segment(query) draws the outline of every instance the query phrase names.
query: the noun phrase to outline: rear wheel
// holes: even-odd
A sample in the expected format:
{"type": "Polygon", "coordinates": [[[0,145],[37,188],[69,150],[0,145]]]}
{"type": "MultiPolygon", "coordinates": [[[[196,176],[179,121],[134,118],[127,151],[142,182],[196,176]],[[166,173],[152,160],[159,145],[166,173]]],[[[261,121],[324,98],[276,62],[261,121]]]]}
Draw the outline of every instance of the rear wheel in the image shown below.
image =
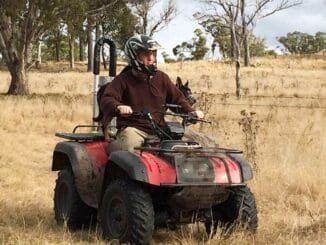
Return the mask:
{"type": "Polygon", "coordinates": [[[239,227],[254,233],[257,230],[258,224],[257,210],[254,196],[250,190],[247,186],[244,186],[233,189],[227,201],[223,202],[223,203],[212,208],[213,222],[209,221],[205,223],[207,233],[210,235],[215,234],[218,226],[224,227],[227,233],[232,232],[235,228],[239,227]]]}
{"type": "Polygon", "coordinates": [[[129,242],[133,244],[149,244],[150,240],[151,240],[154,228],[154,211],[152,201],[150,195],[141,186],[134,182],[127,180],[119,179],[110,183],[105,192],[101,206],[100,216],[101,218],[101,223],[104,235],[108,240],[117,239],[122,243],[129,242]]]}
{"type": "Polygon", "coordinates": [[[55,218],[58,225],[65,225],[69,228],[75,230],[75,229],[86,228],[96,223],[96,209],[90,207],[83,202],[80,197],[78,193],[75,185],[73,173],[70,169],[64,169],[59,172],[54,192],[54,204],[55,218]]]}

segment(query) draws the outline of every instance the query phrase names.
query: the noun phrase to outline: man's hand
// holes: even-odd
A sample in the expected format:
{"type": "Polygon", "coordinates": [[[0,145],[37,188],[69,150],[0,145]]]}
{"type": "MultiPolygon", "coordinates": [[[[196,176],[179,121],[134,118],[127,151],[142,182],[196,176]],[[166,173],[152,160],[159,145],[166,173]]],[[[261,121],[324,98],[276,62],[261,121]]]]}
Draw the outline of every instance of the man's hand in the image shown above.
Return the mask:
{"type": "Polygon", "coordinates": [[[118,107],[117,105],[117,110],[118,110],[120,114],[132,114],[133,112],[132,108],[130,106],[124,105],[119,105],[118,107]]]}
{"type": "Polygon", "coordinates": [[[198,110],[194,111],[193,110],[192,114],[199,119],[203,119],[204,117],[204,113],[202,111],[198,110]]]}

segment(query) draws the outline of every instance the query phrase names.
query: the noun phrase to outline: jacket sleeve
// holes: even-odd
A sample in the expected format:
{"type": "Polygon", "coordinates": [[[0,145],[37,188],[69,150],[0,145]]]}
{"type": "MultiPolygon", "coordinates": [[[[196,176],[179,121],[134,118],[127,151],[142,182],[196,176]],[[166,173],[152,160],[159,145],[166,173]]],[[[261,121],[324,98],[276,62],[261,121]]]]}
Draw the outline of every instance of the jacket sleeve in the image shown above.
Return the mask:
{"type": "Polygon", "coordinates": [[[192,107],[183,94],[172,82],[169,77],[165,74],[165,84],[167,91],[167,103],[176,104],[181,106],[184,111],[188,113],[196,110],[193,108],[192,107]]]}
{"type": "Polygon", "coordinates": [[[100,100],[100,109],[103,113],[105,118],[111,118],[115,116],[116,116],[116,107],[123,104],[121,103],[124,87],[124,85],[120,78],[116,78],[107,86],[106,87],[100,100]]]}

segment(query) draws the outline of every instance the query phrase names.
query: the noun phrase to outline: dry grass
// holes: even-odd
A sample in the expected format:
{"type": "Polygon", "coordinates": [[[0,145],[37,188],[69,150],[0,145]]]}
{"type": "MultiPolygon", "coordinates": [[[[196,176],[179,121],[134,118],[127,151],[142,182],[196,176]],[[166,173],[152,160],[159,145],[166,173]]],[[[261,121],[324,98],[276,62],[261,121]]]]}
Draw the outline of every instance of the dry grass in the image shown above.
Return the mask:
{"type": "MultiPolygon", "coordinates": [[[[161,231],[154,234],[154,244],[292,244],[322,244],[326,239],[326,169],[324,165],[326,158],[326,79],[326,61],[321,59],[299,59],[279,58],[255,60],[256,67],[242,69],[243,84],[248,94],[239,100],[234,97],[233,67],[227,64],[202,62],[164,65],[160,68],[169,73],[174,80],[178,75],[190,81],[191,86],[200,98],[197,106],[204,110],[208,118],[214,122],[212,125],[197,125],[193,128],[216,137],[221,145],[245,149],[245,134],[239,124],[242,117],[239,111],[256,112],[253,116],[254,122],[259,126],[255,141],[256,153],[254,157],[257,163],[257,169],[254,180],[249,184],[256,197],[259,211],[259,231],[254,237],[238,232],[226,239],[218,235],[206,241],[202,226],[192,225],[173,232],[161,231]]],[[[91,116],[91,102],[90,89],[92,85],[92,77],[91,73],[71,72],[59,73],[34,72],[30,73],[30,88],[33,95],[21,97],[0,95],[0,146],[0,244],[105,244],[98,231],[87,231],[71,233],[56,226],[53,215],[53,191],[56,175],[50,168],[53,148],[60,139],[54,137],[55,131],[69,131],[77,124],[89,123],[91,116]]],[[[8,72],[0,71],[0,92],[6,92],[9,81],[8,72]]]]}

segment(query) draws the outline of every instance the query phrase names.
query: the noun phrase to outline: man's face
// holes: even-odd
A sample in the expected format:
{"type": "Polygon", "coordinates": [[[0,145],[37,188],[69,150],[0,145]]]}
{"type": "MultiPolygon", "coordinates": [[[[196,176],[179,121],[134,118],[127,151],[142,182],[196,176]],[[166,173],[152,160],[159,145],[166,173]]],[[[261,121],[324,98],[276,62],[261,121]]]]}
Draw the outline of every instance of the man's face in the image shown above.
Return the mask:
{"type": "Polygon", "coordinates": [[[155,61],[156,56],[155,58],[155,52],[157,51],[148,50],[146,51],[142,51],[138,53],[137,58],[138,61],[146,66],[148,65],[152,65],[154,64],[156,60],[155,61]]]}

